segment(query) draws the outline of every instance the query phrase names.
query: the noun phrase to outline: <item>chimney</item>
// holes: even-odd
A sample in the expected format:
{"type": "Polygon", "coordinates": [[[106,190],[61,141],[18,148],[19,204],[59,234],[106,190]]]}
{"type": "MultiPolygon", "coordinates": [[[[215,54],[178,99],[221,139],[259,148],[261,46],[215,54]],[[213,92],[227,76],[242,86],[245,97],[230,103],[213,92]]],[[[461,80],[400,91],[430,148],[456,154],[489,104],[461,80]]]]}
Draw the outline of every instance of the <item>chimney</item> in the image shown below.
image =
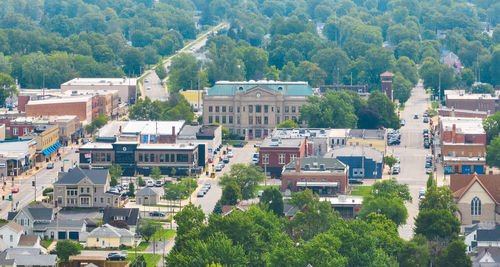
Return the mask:
{"type": "Polygon", "coordinates": [[[456,131],[456,124],[453,124],[452,129],[452,143],[455,143],[456,131]]]}
{"type": "Polygon", "coordinates": [[[175,126],[172,126],[172,136],[175,136],[175,126]]]}
{"type": "Polygon", "coordinates": [[[119,132],[121,135],[122,131],[122,126],[120,124],[119,128],[119,132]]]}
{"type": "Polygon", "coordinates": [[[296,172],[300,172],[301,167],[300,160],[301,159],[297,158],[295,160],[295,170],[296,172]]]}

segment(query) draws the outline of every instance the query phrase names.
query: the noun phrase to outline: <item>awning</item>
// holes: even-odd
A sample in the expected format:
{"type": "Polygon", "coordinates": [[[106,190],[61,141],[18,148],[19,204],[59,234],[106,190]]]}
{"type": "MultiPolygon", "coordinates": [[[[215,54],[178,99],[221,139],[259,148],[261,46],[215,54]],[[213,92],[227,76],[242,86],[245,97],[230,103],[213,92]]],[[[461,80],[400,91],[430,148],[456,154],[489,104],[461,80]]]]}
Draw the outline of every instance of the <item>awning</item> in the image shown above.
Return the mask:
{"type": "Polygon", "coordinates": [[[43,155],[48,155],[52,153],[57,150],[58,147],[62,147],[61,146],[60,142],[57,142],[55,143],[44,150],[42,152],[43,155]]]}
{"type": "Polygon", "coordinates": [[[302,182],[297,182],[296,186],[303,187],[338,187],[338,183],[336,182],[304,182],[300,181],[302,182]]]}

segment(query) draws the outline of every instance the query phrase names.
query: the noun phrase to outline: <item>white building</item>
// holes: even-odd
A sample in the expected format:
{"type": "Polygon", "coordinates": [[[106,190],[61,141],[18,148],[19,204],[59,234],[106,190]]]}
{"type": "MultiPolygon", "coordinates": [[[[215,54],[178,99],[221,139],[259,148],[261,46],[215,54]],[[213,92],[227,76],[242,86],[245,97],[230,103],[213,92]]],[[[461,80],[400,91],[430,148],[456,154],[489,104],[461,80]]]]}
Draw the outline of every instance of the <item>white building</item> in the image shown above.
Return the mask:
{"type": "Polygon", "coordinates": [[[122,103],[135,103],[136,97],[137,96],[136,91],[137,79],[124,77],[122,78],[76,78],[69,81],[65,83],[61,84],[61,91],[63,92],[67,91],[82,90],[117,90],[119,93],[119,97],[122,103]]]}

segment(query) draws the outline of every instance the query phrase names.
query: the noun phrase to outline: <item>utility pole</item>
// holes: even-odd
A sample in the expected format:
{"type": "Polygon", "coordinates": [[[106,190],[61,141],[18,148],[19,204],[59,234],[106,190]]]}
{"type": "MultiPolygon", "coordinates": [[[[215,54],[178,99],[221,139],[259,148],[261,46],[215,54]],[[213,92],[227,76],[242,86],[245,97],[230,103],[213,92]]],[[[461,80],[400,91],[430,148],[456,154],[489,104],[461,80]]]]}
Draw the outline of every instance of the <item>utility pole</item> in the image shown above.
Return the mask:
{"type": "Polygon", "coordinates": [[[438,74],[438,98],[440,102],[441,100],[441,69],[438,74]]]}

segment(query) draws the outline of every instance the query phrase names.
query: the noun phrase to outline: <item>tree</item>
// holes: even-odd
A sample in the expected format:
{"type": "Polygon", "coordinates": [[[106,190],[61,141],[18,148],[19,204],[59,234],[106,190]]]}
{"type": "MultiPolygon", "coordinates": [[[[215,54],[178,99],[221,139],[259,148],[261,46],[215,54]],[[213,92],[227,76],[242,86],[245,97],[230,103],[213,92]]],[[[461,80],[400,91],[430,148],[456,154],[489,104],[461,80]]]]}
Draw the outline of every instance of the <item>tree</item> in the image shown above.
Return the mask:
{"type": "Polygon", "coordinates": [[[431,172],[428,177],[427,184],[426,182],[427,186],[427,190],[428,189],[434,185],[434,182],[433,173],[431,172]]]}
{"type": "Polygon", "coordinates": [[[387,128],[392,128],[396,129],[400,128],[399,118],[395,112],[395,108],[394,104],[386,95],[379,91],[372,91],[367,102],[369,108],[373,109],[377,112],[381,119],[381,125],[387,128]]]}
{"type": "Polygon", "coordinates": [[[239,187],[236,183],[232,182],[224,186],[224,187],[220,201],[221,206],[222,205],[235,205],[242,199],[241,192],[239,187]]]}
{"type": "Polygon", "coordinates": [[[229,173],[223,175],[219,180],[219,184],[224,187],[233,182],[237,184],[240,188],[243,200],[253,198],[254,194],[255,188],[259,183],[264,181],[265,177],[260,167],[251,164],[247,165],[241,163],[237,163],[232,165],[229,173]]]}
{"type": "Polygon", "coordinates": [[[154,235],[158,228],[161,228],[161,224],[157,221],[151,220],[146,220],[148,221],[144,221],[138,225],[136,229],[136,233],[142,236],[146,241],[147,242],[149,242],[150,238],[154,235]]]}
{"type": "Polygon", "coordinates": [[[457,211],[455,203],[453,194],[449,188],[444,186],[438,187],[434,185],[426,190],[425,198],[420,201],[420,209],[444,209],[449,210],[453,213],[457,211]]]}
{"type": "Polygon", "coordinates": [[[80,246],[76,243],[72,241],[68,240],[59,240],[57,242],[55,251],[59,259],[63,260],[64,261],[68,261],[69,257],[69,256],[76,255],[80,254],[80,246]]]}
{"type": "Polygon", "coordinates": [[[464,82],[465,85],[469,87],[473,84],[475,80],[475,76],[473,71],[469,68],[465,69],[460,73],[460,78],[462,82],[464,82]]]}
{"type": "Polygon", "coordinates": [[[117,179],[120,178],[123,172],[120,165],[116,164],[115,164],[110,167],[109,172],[110,178],[111,176],[110,186],[116,186],[118,183],[117,179]]]}
{"type": "Polygon", "coordinates": [[[415,235],[411,241],[405,242],[398,253],[399,266],[404,267],[408,267],[427,266],[429,263],[431,257],[430,256],[429,249],[427,245],[427,241],[424,236],[419,235],[415,235]]]}
{"type": "Polygon", "coordinates": [[[385,156],[384,159],[384,164],[388,165],[390,169],[391,172],[393,166],[397,163],[397,159],[391,156],[385,156]]]}
{"type": "Polygon", "coordinates": [[[466,246],[461,239],[456,239],[451,242],[442,250],[437,259],[437,266],[449,267],[460,266],[466,267],[468,266],[472,266],[471,258],[466,254],[466,246]]]}
{"type": "MultiPolygon", "coordinates": [[[[198,78],[201,65],[201,62],[198,61],[195,56],[191,54],[182,53],[172,58],[171,69],[171,73],[168,81],[169,83],[169,90],[175,92],[181,90],[198,89],[198,78]]],[[[202,84],[199,88],[203,89],[202,84]]]]}
{"type": "Polygon", "coordinates": [[[155,72],[159,78],[160,80],[164,80],[167,76],[168,75],[164,66],[163,63],[154,68],[155,72]]]}
{"type": "Polygon", "coordinates": [[[294,121],[290,119],[286,120],[276,126],[276,128],[295,128],[293,129],[299,128],[299,125],[294,121]]]}
{"type": "Polygon", "coordinates": [[[7,74],[3,73],[0,73],[0,107],[4,107],[6,104],[6,100],[9,96],[18,94],[18,91],[16,87],[15,82],[13,78],[7,74]]]}
{"type": "Polygon", "coordinates": [[[246,72],[246,80],[259,80],[263,78],[265,74],[268,62],[269,55],[268,52],[263,49],[255,47],[247,46],[242,47],[238,47],[237,49],[244,63],[246,72]]]}
{"type": "Polygon", "coordinates": [[[317,128],[355,128],[357,120],[354,104],[355,101],[352,96],[345,92],[339,91],[328,90],[324,97],[310,96],[307,101],[307,104],[302,107],[300,111],[300,120],[307,123],[309,127],[317,128]]]}
{"type": "Polygon", "coordinates": [[[486,152],[486,162],[489,166],[496,167],[500,167],[500,137],[495,137],[490,143],[487,147],[486,152]]]}
{"type": "Polygon", "coordinates": [[[194,238],[198,236],[204,227],[205,214],[203,212],[200,207],[196,207],[191,202],[178,213],[173,217],[177,224],[177,233],[175,247],[183,247],[185,241],[189,240],[190,238],[194,238]]]}
{"type": "Polygon", "coordinates": [[[135,196],[135,187],[134,183],[130,182],[129,185],[128,191],[128,195],[132,197],[135,196]]]}
{"type": "Polygon", "coordinates": [[[113,221],[109,222],[109,225],[119,228],[123,229],[127,229],[128,231],[129,227],[128,225],[125,221],[121,220],[111,220],[113,221]]]}
{"type": "Polygon", "coordinates": [[[162,176],[161,169],[159,167],[155,167],[151,169],[150,177],[155,180],[157,180],[161,178],[162,176]]]}
{"type": "Polygon", "coordinates": [[[146,185],[145,181],[143,180],[142,176],[139,176],[137,179],[138,186],[142,187],[146,185]]]}
{"type": "Polygon", "coordinates": [[[471,93],[476,94],[488,94],[493,95],[495,94],[495,90],[492,85],[488,84],[480,84],[472,86],[471,91],[471,93]]]}
{"type": "Polygon", "coordinates": [[[398,198],[376,197],[378,198],[367,198],[363,200],[363,204],[361,209],[358,214],[362,219],[366,218],[369,214],[373,213],[380,214],[384,214],[387,218],[391,220],[397,225],[401,225],[405,223],[408,216],[408,214],[403,202],[398,198]]]}
{"type": "Polygon", "coordinates": [[[488,143],[495,138],[499,136],[500,132],[500,111],[496,113],[489,116],[485,119],[483,121],[483,127],[487,135],[487,139],[488,143]]]}
{"type": "Polygon", "coordinates": [[[283,216],[283,211],[284,207],[283,198],[281,193],[279,189],[275,187],[266,187],[260,198],[259,203],[262,206],[267,206],[276,216],[281,217],[283,216]]]}
{"type": "Polygon", "coordinates": [[[129,48],[125,48],[120,54],[120,57],[124,64],[123,71],[129,75],[137,75],[141,74],[141,70],[144,66],[144,56],[139,49],[138,49],[134,47],[127,47],[129,48]]]}
{"type": "Polygon", "coordinates": [[[404,103],[408,100],[411,95],[412,88],[413,86],[412,82],[411,82],[403,77],[400,73],[396,73],[393,80],[393,93],[394,99],[397,99],[400,103],[404,103]]]}

